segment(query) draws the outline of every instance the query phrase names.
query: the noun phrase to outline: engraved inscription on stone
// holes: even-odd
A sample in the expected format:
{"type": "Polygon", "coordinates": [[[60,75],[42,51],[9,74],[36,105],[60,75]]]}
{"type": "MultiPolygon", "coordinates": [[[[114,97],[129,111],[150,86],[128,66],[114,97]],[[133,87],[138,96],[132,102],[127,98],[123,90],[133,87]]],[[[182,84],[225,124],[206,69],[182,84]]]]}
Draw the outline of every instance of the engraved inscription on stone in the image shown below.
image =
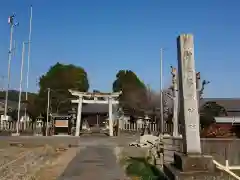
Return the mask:
{"type": "MultiPolygon", "coordinates": [[[[190,117],[193,112],[194,114],[195,109],[193,108],[188,108],[188,112],[190,117]]],[[[196,129],[196,124],[190,124],[187,126],[191,129],[196,129]]]]}
{"type": "Polygon", "coordinates": [[[194,75],[195,73],[192,66],[191,59],[192,54],[191,50],[193,49],[189,49],[184,51],[184,68],[185,72],[184,76],[185,84],[188,88],[188,93],[187,91],[186,98],[189,99],[195,99],[194,90],[194,75]]]}
{"type": "Polygon", "coordinates": [[[188,108],[188,112],[191,113],[196,109],[193,108],[188,108]]]}
{"type": "Polygon", "coordinates": [[[189,124],[188,127],[192,129],[196,129],[196,124],[189,124]]]}

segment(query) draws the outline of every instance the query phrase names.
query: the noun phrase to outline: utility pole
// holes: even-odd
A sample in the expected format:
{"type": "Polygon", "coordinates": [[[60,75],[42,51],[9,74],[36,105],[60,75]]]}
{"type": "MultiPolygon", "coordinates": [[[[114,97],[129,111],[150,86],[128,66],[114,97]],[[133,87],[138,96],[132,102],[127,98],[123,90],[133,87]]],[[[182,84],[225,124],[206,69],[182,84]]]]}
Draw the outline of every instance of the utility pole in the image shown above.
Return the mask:
{"type": "Polygon", "coordinates": [[[46,136],[48,136],[48,132],[49,120],[49,113],[50,99],[50,88],[48,88],[48,96],[47,109],[47,116],[46,129],[46,136]]]}
{"type": "Polygon", "coordinates": [[[21,65],[20,80],[19,94],[18,109],[18,115],[17,126],[17,130],[16,134],[19,135],[19,127],[20,119],[21,103],[22,87],[23,72],[24,62],[25,50],[25,46],[26,42],[23,42],[22,45],[23,46],[22,49],[22,58],[21,65]]]}
{"type": "MultiPolygon", "coordinates": [[[[30,19],[29,32],[28,47],[28,55],[27,70],[27,75],[26,79],[27,77],[26,84],[26,92],[25,99],[27,103],[28,100],[28,94],[29,82],[29,78],[30,62],[30,56],[31,46],[31,42],[32,26],[32,5],[30,8],[30,19]]],[[[25,121],[27,118],[27,109],[25,106],[25,121]]]]}
{"type": "Polygon", "coordinates": [[[161,132],[163,135],[164,131],[164,119],[163,115],[164,117],[163,112],[164,114],[163,107],[163,66],[162,68],[163,64],[163,48],[161,48],[160,51],[160,109],[161,113],[160,111],[161,125],[161,132]]]}
{"type": "MultiPolygon", "coordinates": [[[[20,23],[14,23],[15,14],[11,15],[8,19],[8,23],[10,24],[10,45],[8,55],[8,81],[6,90],[5,103],[4,115],[5,119],[7,118],[8,104],[8,93],[10,86],[10,78],[11,68],[12,52],[13,48],[12,50],[13,33],[14,27],[18,25],[20,23]]],[[[2,126],[2,121],[1,124],[2,126]]]]}

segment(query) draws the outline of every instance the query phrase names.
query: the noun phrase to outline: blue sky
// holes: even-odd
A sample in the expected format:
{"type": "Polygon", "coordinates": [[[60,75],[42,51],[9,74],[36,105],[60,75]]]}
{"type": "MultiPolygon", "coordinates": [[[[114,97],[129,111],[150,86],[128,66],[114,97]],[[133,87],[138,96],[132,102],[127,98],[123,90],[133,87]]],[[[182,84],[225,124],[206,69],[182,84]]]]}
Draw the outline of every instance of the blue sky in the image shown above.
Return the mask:
{"type": "MultiPolygon", "coordinates": [[[[123,0],[119,1],[107,0],[91,0],[87,1],[79,0],[26,0],[22,1],[16,0],[0,1],[0,75],[7,76],[7,57],[9,45],[9,26],[6,19],[15,11],[17,15],[16,19],[21,25],[16,28],[14,36],[17,45],[16,54],[12,61],[11,82],[11,88],[18,89],[19,87],[21,49],[21,42],[28,40],[30,5],[33,4],[33,21],[30,82],[30,91],[37,91],[36,78],[48,70],[50,66],[57,62],[70,63],[81,66],[88,72],[91,89],[98,89],[102,91],[110,91],[117,71],[121,69],[132,69],[147,84],[157,91],[160,86],[160,47],[164,48],[164,85],[168,86],[170,82],[170,65],[177,65],[176,37],[182,33],[193,33],[195,37],[195,57],[197,70],[201,72],[202,77],[212,82],[206,87],[205,96],[210,97],[239,97],[239,71],[240,63],[239,59],[240,45],[240,1],[234,0],[207,0],[195,1],[185,0],[181,1],[173,0],[123,0]]],[[[1,86],[4,82],[0,80],[1,86]]]]}

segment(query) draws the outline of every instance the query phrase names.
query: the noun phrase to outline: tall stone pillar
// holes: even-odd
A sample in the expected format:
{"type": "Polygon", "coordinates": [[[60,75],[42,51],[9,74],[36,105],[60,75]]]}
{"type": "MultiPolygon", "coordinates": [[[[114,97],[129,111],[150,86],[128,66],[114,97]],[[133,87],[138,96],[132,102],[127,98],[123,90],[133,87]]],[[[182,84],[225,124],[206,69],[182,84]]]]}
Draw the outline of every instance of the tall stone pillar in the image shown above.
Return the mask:
{"type": "Polygon", "coordinates": [[[178,59],[178,67],[179,89],[180,112],[179,116],[183,126],[183,141],[182,139],[183,147],[183,153],[174,152],[174,164],[164,164],[164,173],[168,176],[170,180],[201,179],[213,179],[220,174],[215,173],[215,166],[213,163],[213,158],[210,156],[202,156],[201,151],[199,125],[198,101],[196,89],[196,78],[194,58],[194,50],[193,35],[189,34],[184,34],[177,37],[178,59]]]}
{"type": "Polygon", "coordinates": [[[194,49],[193,36],[189,34],[185,34],[178,37],[177,41],[178,51],[178,64],[179,84],[180,116],[183,126],[183,143],[184,153],[189,154],[201,154],[200,138],[199,125],[199,121],[198,102],[196,86],[196,77],[194,57],[194,49]]]}
{"type": "Polygon", "coordinates": [[[80,96],[79,99],[78,105],[77,118],[76,127],[75,136],[79,136],[80,134],[81,121],[82,111],[82,103],[83,97],[80,96]]]}

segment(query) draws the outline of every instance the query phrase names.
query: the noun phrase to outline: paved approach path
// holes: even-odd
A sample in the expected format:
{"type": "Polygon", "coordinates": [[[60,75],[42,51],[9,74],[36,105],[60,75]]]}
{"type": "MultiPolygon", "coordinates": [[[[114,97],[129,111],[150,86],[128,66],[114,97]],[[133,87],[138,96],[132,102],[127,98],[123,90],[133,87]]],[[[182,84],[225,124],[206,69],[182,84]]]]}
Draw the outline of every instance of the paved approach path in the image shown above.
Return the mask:
{"type": "Polygon", "coordinates": [[[81,136],[79,143],[79,152],[76,156],[69,164],[63,173],[57,180],[127,180],[123,171],[116,162],[116,158],[114,154],[114,149],[117,145],[114,140],[109,137],[92,137],[82,138],[81,136]]]}

